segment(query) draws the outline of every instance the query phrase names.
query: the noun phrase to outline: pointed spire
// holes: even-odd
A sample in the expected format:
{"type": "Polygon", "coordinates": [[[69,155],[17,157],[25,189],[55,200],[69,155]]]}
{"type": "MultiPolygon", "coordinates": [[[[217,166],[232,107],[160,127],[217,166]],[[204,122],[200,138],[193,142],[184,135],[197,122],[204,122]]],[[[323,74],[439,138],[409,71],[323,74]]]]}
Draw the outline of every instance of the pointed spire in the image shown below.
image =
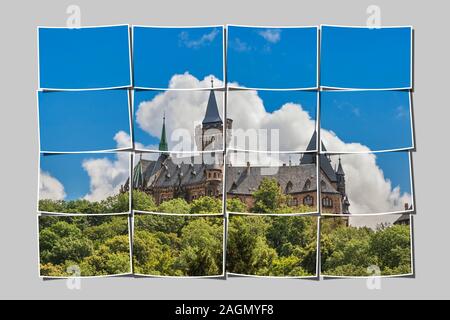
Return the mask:
{"type": "Polygon", "coordinates": [[[342,166],[341,162],[341,158],[339,155],[339,161],[338,168],[336,173],[339,175],[340,175],[344,176],[345,174],[345,173],[342,166]]]}
{"type": "Polygon", "coordinates": [[[163,123],[161,135],[159,146],[159,151],[162,151],[167,152],[168,150],[168,146],[166,136],[165,119],[165,113],[164,111],[163,119],[163,123]]]}
{"type": "MultiPolygon", "coordinates": [[[[316,150],[317,141],[317,132],[315,130],[306,150],[310,152],[304,154],[302,158],[300,163],[301,165],[306,164],[316,164],[316,153],[310,151],[316,150]]],[[[320,154],[319,158],[320,160],[320,167],[325,174],[329,179],[329,180],[333,182],[337,181],[336,173],[333,168],[329,159],[326,154],[320,154]]],[[[325,145],[321,142],[323,152],[326,151],[325,145]]]]}
{"type": "MultiPolygon", "coordinates": [[[[222,120],[219,113],[217,102],[215,97],[214,90],[211,90],[206,110],[205,116],[202,122],[204,124],[209,123],[213,123],[222,122],[222,120]]],[[[212,84],[213,86],[213,81],[212,84]]]]}

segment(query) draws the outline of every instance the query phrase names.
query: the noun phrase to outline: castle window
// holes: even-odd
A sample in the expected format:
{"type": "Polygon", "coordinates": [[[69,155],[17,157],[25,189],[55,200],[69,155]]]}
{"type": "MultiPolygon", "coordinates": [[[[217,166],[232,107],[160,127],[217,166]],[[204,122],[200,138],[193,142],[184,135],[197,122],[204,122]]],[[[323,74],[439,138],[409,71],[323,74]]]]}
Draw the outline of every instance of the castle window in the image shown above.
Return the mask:
{"type": "Polygon", "coordinates": [[[322,199],[322,205],[327,208],[331,208],[333,207],[333,203],[332,199],[331,199],[327,197],[326,197],[322,199]]]}
{"type": "Polygon", "coordinates": [[[312,196],[308,195],[307,196],[303,198],[303,204],[306,206],[313,206],[314,204],[314,200],[312,196]]]}
{"type": "Polygon", "coordinates": [[[293,198],[292,201],[292,205],[294,206],[298,206],[298,199],[297,198],[293,198]]]}

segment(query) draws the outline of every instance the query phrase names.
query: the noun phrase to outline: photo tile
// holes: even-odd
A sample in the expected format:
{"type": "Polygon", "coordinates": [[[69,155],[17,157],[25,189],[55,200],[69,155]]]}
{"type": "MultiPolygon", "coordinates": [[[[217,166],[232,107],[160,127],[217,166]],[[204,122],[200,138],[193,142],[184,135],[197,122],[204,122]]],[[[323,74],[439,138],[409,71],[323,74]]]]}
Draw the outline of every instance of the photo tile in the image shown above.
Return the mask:
{"type": "Polygon", "coordinates": [[[379,28],[359,27],[327,26],[321,26],[321,71],[320,80],[322,88],[347,89],[412,89],[413,85],[413,27],[383,27],[379,28]]]}
{"type": "Polygon", "coordinates": [[[134,221],[133,246],[133,257],[134,273],[138,276],[169,277],[197,277],[219,277],[224,276],[223,260],[224,248],[224,217],[201,217],[189,215],[179,215],[135,214],[134,221]]]}
{"type": "Polygon", "coordinates": [[[268,152],[312,152],[317,150],[316,141],[311,139],[316,131],[316,123],[319,94],[314,91],[295,91],[245,90],[229,90],[227,98],[227,117],[231,120],[229,130],[231,132],[228,147],[234,150],[240,150],[268,152]]]}
{"type": "Polygon", "coordinates": [[[414,213],[414,194],[412,176],[411,154],[407,152],[386,152],[388,153],[365,154],[321,155],[321,214],[369,215],[392,213],[414,213]]]}
{"type": "Polygon", "coordinates": [[[226,201],[227,211],[233,213],[263,215],[301,215],[318,213],[318,186],[316,153],[292,154],[233,152],[229,152],[227,156],[227,163],[225,171],[226,180],[226,201]]]}
{"type": "Polygon", "coordinates": [[[227,37],[227,67],[229,86],[236,87],[258,89],[316,89],[318,85],[318,27],[258,27],[229,25],[227,37]]]}
{"type": "Polygon", "coordinates": [[[131,274],[131,261],[129,215],[56,216],[42,215],[38,217],[39,223],[39,244],[40,276],[46,278],[93,277],[115,276],[131,274]]]}
{"type": "Polygon", "coordinates": [[[134,82],[135,88],[148,89],[189,89],[210,88],[210,77],[217,79],[216,88],[224,79],[224,26],[186,27],[165,27],[133,26],[133,48],[134,82]]]}
{"type": "Polygon", "coordinates": [[[407,91],[321,91],[320,106],[321,136],[326,148],[321,150],[326,153],[362,153],[386,151],[409,150],[415,148],[413,131],[412,110],[411,93],[407,91]]]}
{"type": "Polygon", "coordinates": [[[40,146],[40,151],[47,153],[82,152],[90,152],[123,150],[132,148],[130,115],[128,90],[102,90],[98,91],[48,92],[38,91],[40,146]]]}
{"type": "Polygon", "coordinates": [[[231,275],[242,275],[260,277],[303,278],[317,278],[318,218],[309,216],[262,216],[230,215],[228,227],[227,248],[227,272],[231,275]]]}
{"type": "Polygon", "coordinates": [[[125,184],[130,179],[131,153],[120,152],[122,153],[86,153],[54,154],[40,154],[38,211],[42,212],[64,214],[64,213],[83,214],[123,213],[130,211],[130,193],[125,184]]]}
{"type": "Polygon", "coordinates": [[[367,217],[349,217],[345,216],[321,217],[321,275],[327,277],[371,277],[378,276],[385,277],[410,276],[414,274],[413,267],[412,231],[411,216],[407,214],[400,215],[380,215],[367,217]]]}
{"type": "MultiPolygon", "coordinates": [[[[224,191],[223,176],[224,166],[223,155],[218,153],[177,154],[163,153],[136,153],[134,157],[134,166],[132,183],[133,205],[133,210],[143,212],[173,214],[208,215],[223,215],[223,199],[224,191]]],[[[125,185],[125,189],[129,188],[129,180],[125,185]]]]}
{"type": "Polygon", "coordinates": [[[149,91],[137,90],[134,94],[134,125],[135,149],[139,151],[154,151],[158,152],[165,151],[181,153],[224,151],[224,131],[232,126],[232,120],[224,118],[224,91],[211,89],[208,90],[173,91],[169,90],[163,91],[155,90],[149,91]]]}
{"type": "Polygon", "coordinates": [[[130,33],[128,24],[115,26],[72,28],[38,27],[39,59],[39,88],[51,90],[81,90],[102,89],[123,88],[132,86],[130,42],[130,33]]]}

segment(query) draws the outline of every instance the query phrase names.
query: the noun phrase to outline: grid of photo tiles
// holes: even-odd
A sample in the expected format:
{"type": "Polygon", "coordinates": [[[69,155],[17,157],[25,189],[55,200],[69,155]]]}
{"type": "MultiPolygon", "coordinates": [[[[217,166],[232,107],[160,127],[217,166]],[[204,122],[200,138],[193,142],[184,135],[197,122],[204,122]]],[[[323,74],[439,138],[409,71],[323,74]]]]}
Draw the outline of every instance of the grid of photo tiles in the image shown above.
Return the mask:
{"type": "Polygon", "coordinates": [[[42,278],[96,277],[131,275],[138,277],[203,277],[226,278],[232,276],[320,279],[346,277],[414,277],[412,218],[415,213],[413,184],[412,153],[415,149],[412,104],[413,80],[413,27],[384,27],[378,28],[331,26],[289,27],[220,26],[168,27],[118,25],[75,29],[39,27],[39,88],[37,92],[40,152],[38,197],[39,273],[42,278]]]}

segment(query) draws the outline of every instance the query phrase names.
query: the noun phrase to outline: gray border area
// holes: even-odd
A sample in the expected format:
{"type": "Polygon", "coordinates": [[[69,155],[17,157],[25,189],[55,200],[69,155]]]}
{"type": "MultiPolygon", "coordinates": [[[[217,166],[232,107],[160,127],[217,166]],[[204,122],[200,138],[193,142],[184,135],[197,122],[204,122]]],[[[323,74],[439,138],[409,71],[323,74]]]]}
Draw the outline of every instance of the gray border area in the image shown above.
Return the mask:
{"type": "Polygon", "coordinates": [[[0,298],[83,299],[97,298],[194,299],[303,299],[338,298],[344,299],[429,298],[450,298],[449,290],[450,280],[444,271],[450,262],[448,251],[450,215],[444,208],[448,194],[446,166],[450,155],[447,146],[440,141],[446,136],[447,123],[450,116],[447,93],[450,47],[447,39],[449,3],[445,1],[407,1],[367,0],[320,1],[280,0],[276,2],[230,0],[218,2],[209,0],[177,1],[88,1],[84,0],[70,1],[43,0],[34,2],[20,0],[4,3],[2,9],[0,34],[3,42],[1,54],[2,87],[0,115],[1,123],[0,129],[4,140],[1,160],[2,218],[0,224],[0,298]],[[417,150],[414,157],[417,215],[415,219],[415,238],[416,278],[382,279],[381,290],[367,290],[366,279],[317,281],[243,278],[231,277],[227,280],[102,278],[81,280],[81,290],[68,290],[65,280],[43,281],[38,277],[38,264],[36,214],[35,207],[37,191],[38,141],[35,91],[38,85],[36,26],[66,26],[66,7],[71,4],[80,5],[82,13],[82,25],[140,24],[145,25],[209,25],[213,24],[300,25],[338,24],[343,25],[365,25],[367,17],[366,8],[372,4],[380,5],[383,25],[413,25],[415,29],[415,78],[414,109],[417,150]]]}

